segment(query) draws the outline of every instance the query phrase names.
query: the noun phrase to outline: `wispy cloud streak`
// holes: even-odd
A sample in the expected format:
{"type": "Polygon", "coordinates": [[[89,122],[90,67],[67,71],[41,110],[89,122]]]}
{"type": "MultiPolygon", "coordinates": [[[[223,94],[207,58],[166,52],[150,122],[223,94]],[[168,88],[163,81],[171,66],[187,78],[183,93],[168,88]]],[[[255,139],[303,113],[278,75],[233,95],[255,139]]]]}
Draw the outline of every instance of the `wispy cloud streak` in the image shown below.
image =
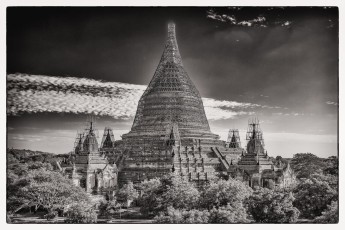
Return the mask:
{"type": "MultiPolygon", "coordinates": [[[[146,87],[145,85],[140,85],[112,82],[104,82],[85,78],[63,77],[55,77],[38,75],[16,74],[9,74],[7,77],[7,88],[8,92],[7,111],[7,115],[15,115],[23,113],[54,112],[63,113],[61,112],[80,114],[93,114],[103,116],[110,116],[119,119],[129,119],[134,117],[139,99],[146,87]]],[[[243,103],[234,101],[218,100],[210,98],[203,98],[203,102],[205,107],[206,116],[212,120],[228,119],[244,115],[254,115],[254,111],[249,111],[256,108],[281,108],[249,103],[243,103]]]]}
{"type": "Polygon", "coordinates": [[[338,103],[337,102],[327,101],[326,104],[331,105],[338,106],[338,103]]]}

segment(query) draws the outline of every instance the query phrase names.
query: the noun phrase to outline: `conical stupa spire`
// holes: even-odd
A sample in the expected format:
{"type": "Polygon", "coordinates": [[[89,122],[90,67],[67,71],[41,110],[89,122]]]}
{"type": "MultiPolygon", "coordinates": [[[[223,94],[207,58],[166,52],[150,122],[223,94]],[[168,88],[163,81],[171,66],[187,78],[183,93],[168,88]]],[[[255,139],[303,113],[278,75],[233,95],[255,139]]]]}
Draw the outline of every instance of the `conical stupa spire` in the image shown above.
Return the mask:
{"type": "Polygon", "coordinates": [[[168,27],[168,34],[163,53],[153,77],[139,101],[137,111],[130,134],[123,135],[123,139],[129,136],[138,137],[145,134],[146,136],[153,135],[164,135],[168,127],[175,123],[179,128],[181,137],[206,138],[219,138],[219,136],[211,133],[204,109],[202,100],[198,91],[189,77],[183,66],[181,56],[178,47],[176,37],[175,24],[169,22],[168,27]]]}
{"type": "Polygon", "coordinates": [[[182,65],[182,59],[179,51],[176,37],[175,24],[173,23],[169,23],[168,26],[168,35],[164,51],[159,64],[162,65],[166,64],[167,62],[171,62],[180,65],[182,65]]]}

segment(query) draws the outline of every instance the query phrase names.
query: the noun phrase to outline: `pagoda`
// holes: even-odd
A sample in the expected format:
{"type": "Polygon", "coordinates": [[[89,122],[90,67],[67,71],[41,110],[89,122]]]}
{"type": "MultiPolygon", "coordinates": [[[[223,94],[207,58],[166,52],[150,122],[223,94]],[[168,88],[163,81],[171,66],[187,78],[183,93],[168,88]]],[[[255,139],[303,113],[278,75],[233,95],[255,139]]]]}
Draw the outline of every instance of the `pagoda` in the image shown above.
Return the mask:
{"type": "Polygon", "coordinates": [[[94,127],[94,121],[91,119],[88,126],[83,132],[78,133],[75,143],[74,153],[70,155],[70,165],[65,166],[65,171],[71,178],[74,184],[84,189],[88,193],[93,194],[104,195],[106,194],[112,196],[117,186],[117,167],[115,163],[110,163],[107,157],[99,151],[97,137],[97,133],[94,127]]]}
{"type": "Polygon", "coordinates": [[[273,189],[278,187],[279,188],[286,188],[292,186],[295,182],[295,176],[289,165],[285,169],[279,165],[274,165],[264,147],[264,142],[263,133],[260,127],[260,123],[257,118],[249,119],[246,139],[247,141],[246,152],[242,152],[241,156],[239,160],[236,165],[231,165],[228,170],[230,176],[247,182],[249,186],[254,187],[264,187],[273,189]]]}
{"type": "Polygon", "coordinates": [[[157,68],[151,81],[139,101],[134,121],[131,130],[128,134],[123,135],[124,140],[140,138],[155,139],[160,139],[165,136],[167,128],[173,124],[178,127],[180,138],[186,138],[209,139],[219,139],[218,135],[211,133],[208,121],[205,114],[202,100],[198,91],[189,77],[183,66],[182,59],[178,48],[174,24],[170,23],[168,26],[168,36],[164,50],[157,68]]]}
{"type": "Polygon", "coordinates": [[[184,68],[177,42],[174,23],[169,23],[168,28],[168,34],[164,50],[154,75],[139,101],[133,124],[129,133],[122,135],[122,139],[124,143],[124,154],[127,158],[120,164],[119,183],[138,182],[143,180],[161,176],[167,173],[173,172],[189,179],[200,181],[207,180],[222,172],[226,172],[230,164],[225,151],[225,142],[220,140],[218,135],[212,133],[205,113],[203,103],[200,95],[184,68]]]}

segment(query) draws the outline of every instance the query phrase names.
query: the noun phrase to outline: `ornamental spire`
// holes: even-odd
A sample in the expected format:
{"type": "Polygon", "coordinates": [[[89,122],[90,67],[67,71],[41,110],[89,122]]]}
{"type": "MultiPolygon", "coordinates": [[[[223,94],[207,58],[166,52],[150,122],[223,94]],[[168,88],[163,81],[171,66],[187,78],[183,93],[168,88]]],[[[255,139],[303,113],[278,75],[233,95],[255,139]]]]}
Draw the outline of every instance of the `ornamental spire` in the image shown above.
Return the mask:
{"type": "Polygon", "coordinates": [[[168,26],[168,35],[164,51],[159,64],[165,65],[166,63],[171,62],[175,63],[179,65],[182,65],[182,61],[178,47],[176,36],[175,25],[174,23],[169,23],[168,26]]]}
{"type": "Polygon", "coordinates": [[[176,39],[175,26],[175,24],[173,23],[169,23],[168,26],[168,37],[171,38],[176,39]]]}

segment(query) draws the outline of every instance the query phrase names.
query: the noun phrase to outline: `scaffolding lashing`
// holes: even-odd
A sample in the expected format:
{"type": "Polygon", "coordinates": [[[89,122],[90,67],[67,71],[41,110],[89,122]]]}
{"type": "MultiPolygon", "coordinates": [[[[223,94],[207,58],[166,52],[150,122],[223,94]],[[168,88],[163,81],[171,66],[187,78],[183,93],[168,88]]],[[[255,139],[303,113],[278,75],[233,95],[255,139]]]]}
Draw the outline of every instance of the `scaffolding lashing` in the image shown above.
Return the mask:
{"type": "Polygon", "coordinates": [[[230,129],[228,134],[227,145],[231,148],[241,148],[241,144],[240,140],[239,131],[238,129],[230,129]]]}
{"type": "Polygon", "coordinates": [[[96,117],[92,115],[89,115],[87,118],[86,122],[85,122],[83,130],[84,130],[84,135],[86,135],[91,132],[93,132],[96,138],[99,138],[99,134],[98,130],[96,126],[96,117]]]}
{"type": "Polygon", "coordinates": [[[84,132],[84,130],[78,130],[76,136],[73,149],[74,153],[76,153],[76,154],[80,151],[82,151],[84,138],[85,137],[84,132]]]}
{"type": "Polygon", "coordinates": [[[101,148],[113,148],[114,146],[115,140],[113,132],[111,128],[109,127],[105,127],[101,143],[101,148]]]}
{"type": "Polygon", "coordinates": [[[262,131],[260,127],[260,123],[258,118],[251,118],[248,123],[248,127],[246,136],[246,140],[249,142],[254,141],[255,149],[255,151],[263,151],[264,149],[264,142],[263,135],[262,131]]]}

